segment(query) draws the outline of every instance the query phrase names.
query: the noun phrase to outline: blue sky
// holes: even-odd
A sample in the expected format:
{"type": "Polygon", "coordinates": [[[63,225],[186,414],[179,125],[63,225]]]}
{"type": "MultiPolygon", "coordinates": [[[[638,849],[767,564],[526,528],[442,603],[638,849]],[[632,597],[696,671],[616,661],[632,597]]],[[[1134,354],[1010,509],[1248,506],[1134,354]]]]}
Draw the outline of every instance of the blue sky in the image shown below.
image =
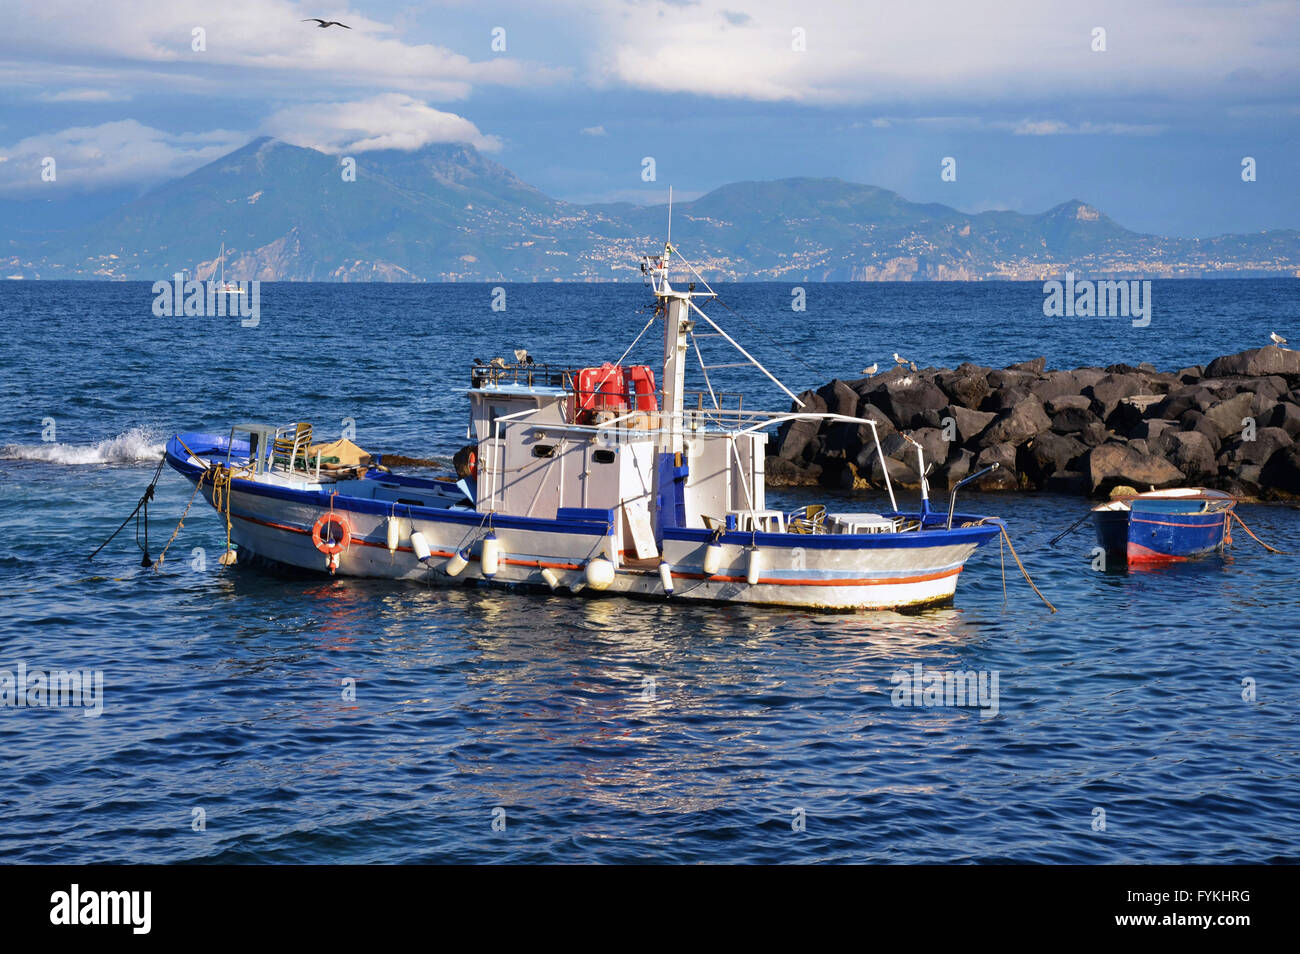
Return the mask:
{"type": "Polygon", "coordinates": [[[1034,213],[1071,198],[1091,202],[1131,229],[1186,236],[1300,227],[1300,4],[1292,2],[944,2],[893,3],[753,0],[577,0],[309,3],[286,0],[104,0],[19,2],[0,41],[0,197],[41,198],[40,159],[55,156],[61,194],[84,196],[87,206],[178,176],[260,134],[339,152],[468,140],[551,196],[578,201],[662,202],[669,184],[688,197],[735,180],[835,175],[970,211],[1001,207],[1034,213]],[[940,181],[940,162],[947,155],[957,159],[957,181],[940,181]],[[342,20],[350,31],[298,22],[309,15],[342,20]],[[1242,182],[1241,161],[1256,159],[1257,181],[1242,182]],[[641,180],[645,156],[656,158],[657,181],[641,180]],[[492,49],[495,28],[504,28],[505,50],[492,49]],[[204,49],[193,50],[195,28],[201,28],[204,49]]]}

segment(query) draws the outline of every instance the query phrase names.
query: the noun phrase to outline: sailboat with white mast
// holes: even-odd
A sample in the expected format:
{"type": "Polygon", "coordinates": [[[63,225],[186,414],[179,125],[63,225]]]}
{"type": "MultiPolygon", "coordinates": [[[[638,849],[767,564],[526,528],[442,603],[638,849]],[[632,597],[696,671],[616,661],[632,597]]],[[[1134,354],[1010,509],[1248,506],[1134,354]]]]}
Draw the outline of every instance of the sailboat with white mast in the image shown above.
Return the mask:
{"type": "MultiPolygon", "coordinates": [[[[180,433],[167,442],[167,460],[218,510],[225,522],[228,550],[221,562],[266,562],[339,575],[535,588],[566,594],[586,592],[839,610],[924,606],[951,600],[968,557],[1003,530],[997,518],[955,512],[955,488],[945,512],[933,510],[923,475],[918,510],[900,510],[885,468],[883,486],[890,505],[881,512],[837,512],[813,503],[788,512],[768,506],[764,476],[768,431],[788,421],[829,420],[869,428],[882,458],[874,420],[804,410],[798,398],[703,310],[717,295],[668,240],[660,253],[641,262],[655,307],[637,342],[658,322],[662,331],[662,363],[657,369],[620,360],[595,366],[543,366],[521,351],[515,364],[476,362],[470,374],[469,443],[457,456],[457,479],[401,474],[380,455],[349,458],[347,447],[315,445],[309,425],[236,424],[228,434],[180,433]],[[712,385],[687,402],[685,369],[702,324],[794,400],[789,413],[724,408],[712,385]],[[669,280],[673,267],[682,271],[682,281],[669,280]]],[[[913,442],[920,475],[927,471],[921,446],[913,442]]]]}
{"type": "Polygon", "coordinates": [[[220,276],[217,281],[212,283],[215,287],[214,290],[217,295],[244,295],[244,290],[238,282],[227,282],[224,276],[225,252],[224,242],[223,240],[219,261],[220,276]]]}

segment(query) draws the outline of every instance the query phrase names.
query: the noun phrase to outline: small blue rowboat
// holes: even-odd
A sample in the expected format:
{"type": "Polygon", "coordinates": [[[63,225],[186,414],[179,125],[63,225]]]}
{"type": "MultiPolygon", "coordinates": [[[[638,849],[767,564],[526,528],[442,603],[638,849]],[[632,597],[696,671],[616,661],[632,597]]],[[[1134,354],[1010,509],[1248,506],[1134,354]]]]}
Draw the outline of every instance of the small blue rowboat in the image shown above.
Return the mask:
{"type": "Polygon", "coordinates": [[[1107,560],[1132,565],[1149,565],[1183,561],[1221,552],[1229,539],[1228,526],[1236,499],[1224,492],[1199,488],[1181,488],[1146,493],[1118,498],[1093,509],[1098,542],[1105,552],[1107,560]]]}

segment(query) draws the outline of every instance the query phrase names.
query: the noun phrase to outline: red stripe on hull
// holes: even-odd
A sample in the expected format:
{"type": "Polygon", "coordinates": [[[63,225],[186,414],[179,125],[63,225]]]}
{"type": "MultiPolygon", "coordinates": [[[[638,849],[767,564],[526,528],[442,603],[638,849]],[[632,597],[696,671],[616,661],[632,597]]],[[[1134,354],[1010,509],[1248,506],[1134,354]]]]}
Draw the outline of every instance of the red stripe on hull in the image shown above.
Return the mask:
{"type": "Polygon", "coordinates": [[[1129,541],[1126,555],[1128,564],[1142,564],[1153,565],[1168,564],[1187,561],[1190,557],[1163,553],[1129,541]]]}

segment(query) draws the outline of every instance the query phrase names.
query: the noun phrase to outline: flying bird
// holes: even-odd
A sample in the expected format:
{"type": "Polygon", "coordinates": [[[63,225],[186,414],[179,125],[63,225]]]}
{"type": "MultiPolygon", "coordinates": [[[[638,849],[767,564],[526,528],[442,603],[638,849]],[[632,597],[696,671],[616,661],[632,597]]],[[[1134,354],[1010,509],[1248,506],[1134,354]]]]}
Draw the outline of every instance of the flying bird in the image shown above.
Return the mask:
{"type": "Polygon", "coordinates": [[[332,26],[338,26],[350,30],[351,27],[338,21],[326,20],[319,18],[308,18],[299,22],[315,22],[323,29],[332,26]]]}
{"type": "Polygon", "coordinates": [[[878,372],[879,365],[877,361],[871,365],[863,369],[861,373],[868,376],[871,376],[878,372]]]}
{"type": "Polygon", "coordinates": [[[1274,344],[1282,345],[1287,343],[1287,339],[1279,335],[1274,331],[1270,336],[1270,337],[1274,344]]]}

